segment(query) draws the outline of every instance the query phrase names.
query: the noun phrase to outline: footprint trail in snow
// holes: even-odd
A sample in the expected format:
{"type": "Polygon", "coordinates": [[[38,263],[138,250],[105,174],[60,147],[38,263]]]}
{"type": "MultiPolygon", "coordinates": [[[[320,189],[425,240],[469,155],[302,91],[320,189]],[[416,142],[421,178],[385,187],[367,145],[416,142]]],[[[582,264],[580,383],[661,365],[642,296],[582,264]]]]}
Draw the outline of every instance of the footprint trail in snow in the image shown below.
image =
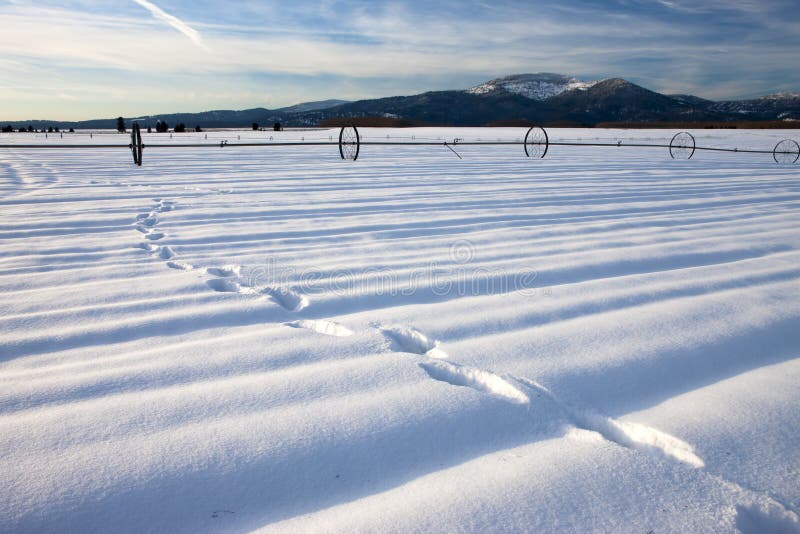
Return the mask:
{"type": "Polygon", "coordinates": [[[227,265],[220,267],[214,267],[206,268],[206,273],[214,277],[206,282],[211,289],[218,292],[263,296],[267,297],[286,310],[292,312],[298,312],[308,307],[310,303],[307,297],[288,288],[267,286],[253,286],[241,276],[242,267],[238,265],[227,265]]]}
{"type": "Polygon", "coordinates": [[[163,260],[169,260],[166,265],[173,269],[188,271],[193,269],[193,266],[187,263],[176,260],[177,254],[175,250],[169,245],[159,245],[153,242],[160,241],[167,235],[157,228],[159,221],[158,214],[167,211],[172,211],[177,203],[157,198],[152,200],[155,204],[150,211],[137,214],[133,225],[135,230],[142,234],[145,241],[139,243],[135,246],[163,260]]]}
{"type": "Polygon", "coordinates": [[[701,468],[706,464],[696,455],[691,445],[675,437],[653,428],[637,423],[615,420],[592,411],[571,406],[557,398],[551,391],[534,381],[509,375],[502,376],[487,370],[441,360],[448,356],[439,346],[439,342],[411,327],[405,326],[379,328],[383,334],[402,348],[404,352],[408,352],[431,358],[418,364],[431,378],[456,386],[467,387],[518,404],[529,405],[533,396],[548,398],[562,416],[577,428],[598,433],[607,440],[627,448],[674,459],[695,468],[701,468]]]}
{"type": "MultiPolygon", "coordinates": [[[[222,293],[234,293],[267,297],[289,312],[298,312],[308,307],[310,303],[307,297],[289,288],[283,287],[255,287],[241,278],[242,267],[238,265],[226,265],[218,267],[207,267],[204,272],[213,277],[205,282],[211,290],[222,293]]],[[[150,211],[137,214],[133,225],[135,230],[142,234],[143,241],[135,246],[166,261],[166,266],[173,270],[190,271],[196,269],[193,265],[177,259],[178,254],[171,246],[164,244],[160,246],[156,243],[168,236],[158,228],[160,213],[175,210],[176,202],[156,197],[153,201],[155,205],[150,211]]],[[[342,337],[353,333],[342,326],[332,322],[319,321],[304,323],[296,327],[314,331],[319,333],[342,337]]]]}
{"type": "MultiPolygon", "coordinates": [[[[437,341],[411,327],[378,328],[387,337],[406,351],[429,358],[418,364],[431,378],[456,386],[464,386],[519,405],[524,405],[533,410],[531,398],[545,399],[575,429],[597,435],[605,441],[652,456],[679,463],[693,469],[705,469],[705,463],[690,444],[661,430],[639,423],[611,418],[593,410],[574,406],[561,400],[546,387],[530,379],[508,375],[501,376],[492,372],[439,359],[435,354],[443,354],[437,341]]],[[[705,474],[752,496],[754,502],[761,502],[762,506],[737,507],[737,524],[743,532],[762,532],[764,527],[781,527],[775,531],[800,532],[800,516],[768,494],[747,488],[711,473],[705,474]]]]}

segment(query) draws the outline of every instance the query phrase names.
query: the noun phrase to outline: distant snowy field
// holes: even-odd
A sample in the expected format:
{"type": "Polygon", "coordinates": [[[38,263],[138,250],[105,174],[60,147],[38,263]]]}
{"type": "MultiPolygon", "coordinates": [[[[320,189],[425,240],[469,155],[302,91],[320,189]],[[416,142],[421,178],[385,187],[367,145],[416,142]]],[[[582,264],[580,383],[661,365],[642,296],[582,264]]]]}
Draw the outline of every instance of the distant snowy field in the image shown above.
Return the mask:
{"type": "MultiPolygon", "coordinates": [[[[443,147],[363,147],[358,162],[346,162],[330,147],[145,150],[144,167],[135,168],[128,150],[0,150],[0,532],[35,532],[473,532],[799,532],[800,500],[800,165],[776,166],[771,156],[699,152],[692,161],[671,161],[666,149],[552,147],[545,160],[525,159],[521,146],[457,147],[463,161],[443,147]]],[[[521,139],[525,129],[362,130],[368,139],[521,139]]],[[[782,138],[800,139],[799,131],[699,131],[698,145],[770,149],[782,138]]],[[[667,131],[550,130],[551,140],[670,142],[667,131]]],[[[124,136],[2,134],[0,143],[128,142],[124,136]]],[[[335,139],[338,131],[241,133],[243,139],[335,139]]],[[[205,133],[182,136],[146,136],[145,143],[205,142],[205,133]]],[[[207,142],[237,141],[232,132],[212,132],[207,142]]]]}

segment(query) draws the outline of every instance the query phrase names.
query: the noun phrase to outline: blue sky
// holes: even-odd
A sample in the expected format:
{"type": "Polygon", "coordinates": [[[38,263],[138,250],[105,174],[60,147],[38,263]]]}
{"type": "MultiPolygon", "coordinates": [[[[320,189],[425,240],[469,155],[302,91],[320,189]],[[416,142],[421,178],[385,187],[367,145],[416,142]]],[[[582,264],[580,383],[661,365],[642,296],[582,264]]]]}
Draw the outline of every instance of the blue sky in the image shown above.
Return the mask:
{"type": "Polygon", "coordinates": [[[620,0],[607,1],[567,0],[319,1],[99,0],[38,1],[0,0],[0,120],[21,120],[43,118],[64,120],[218,109],[275,108],[311,100],[334,98],[353,99],[416,93],[428,90],[466,88],[501,75],[532,72],[556,72],[590,80],[617,76],[666,93],[689,93],[708,98],[744,98],[782,91],[800,91],[800,16],[797,1],[717,0],[620,0]]]}

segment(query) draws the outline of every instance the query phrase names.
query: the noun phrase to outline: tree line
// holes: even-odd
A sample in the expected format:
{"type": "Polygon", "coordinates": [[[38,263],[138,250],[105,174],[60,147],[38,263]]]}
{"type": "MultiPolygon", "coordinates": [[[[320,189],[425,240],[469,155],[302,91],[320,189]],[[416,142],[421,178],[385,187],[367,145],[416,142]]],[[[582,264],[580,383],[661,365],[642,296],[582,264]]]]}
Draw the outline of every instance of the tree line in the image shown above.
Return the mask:
{"type": "MultiPolygon", "coordinates": [[[[10,125],[0,128],[0,131],[4,133],[23,132],[39,132],[58,133],[62,130],[57,126],[50,126],[46,129],[37,130],[31,125],[20,127],[16,129],[10,125]]],[[[157,120],[154,128],[149,125],[146,126],[147,133],[152,133],[154,129],[156,133],[167,133],[171,130],[169,125],[166,121],[157,120]]],[[[196,125],[193,130],[187,128],[185,124],[181,122],[175,125],[172,129],[173,133],[183,133],[188,131],[201,132],[203,131],[200,125],[196,125]]],[[[116,120],[116,130],[120,133],[127,133],[126,120],[120,116],[116,120]]],[[[273,124],[273,131],[280,131],[283,129],[281,124],[277,122],[273,124]]],[[[257,123],[253,123],[251,128],[255,131],[259,131],[264,130],[257,123]]],[[[69,128],[69,133],[75,133],[74,128],[69,128]]]]}
{"type": "MultiPolygon", "coordinates": [[[[169,132],[169,124],[165,121],[158,120],[155,125],[155,133],[165,133],[169,132]]],[[[125,133],[126,131],[125,119],[122,117],[117,117],[117,126],[116,128],[119,133],[125,133]]],[[[172,131],[176,133],[183,133],[187,131],[187,126],[182,122],[175,125],[172,131]]],[[[193,130],[195,132],[202,132],[202,126],[196,125],[193,130]]],[[[149,124],[146,128],[147,133],[152,133],[153,129],[149,124]]]]}
{"type": "MultiPolygon", "coordinates": [[[[0,132],[5,133],[12,133],[16,132],[23,133],[60,133],[61,129],[57,126],[50,126],[45,129],[44,127],[40,130],[35,129],[32,125],[25,127],[20,127],[17,129],[10,125],[7,125],[0,128],[0,132]]],[[[75,132],[74,128],[69,128],[70,134],[75,132]]]]}

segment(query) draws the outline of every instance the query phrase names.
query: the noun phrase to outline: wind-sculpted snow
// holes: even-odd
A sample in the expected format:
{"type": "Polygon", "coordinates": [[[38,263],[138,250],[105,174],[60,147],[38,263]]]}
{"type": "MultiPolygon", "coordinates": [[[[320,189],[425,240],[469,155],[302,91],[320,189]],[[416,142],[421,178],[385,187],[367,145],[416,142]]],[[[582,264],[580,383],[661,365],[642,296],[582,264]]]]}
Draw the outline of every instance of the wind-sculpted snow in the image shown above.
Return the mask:
{"type": "MultiPolygon", "coordinates": [[[[699,153],[690,161],[671,161],[666,150],[553,146],[544,160],[525,159],[521,146],[457,146],[462,161],[444,147],[362,146],[358,162],[342,162],[335,147],[251,148],[221,147],[222,141],[333,140],[338,131],[209,132],[212,149],[145,149],[144,167],[134,167],[128,150],[0,150],[0,532],[399,532],[749,532],[797,530],[800,495],[796,466],[800,464],[800,195],[799,166],[775,166],[768,155],[699,153]]],[[[526,129],[445,129],[361,130],[365,140],[519,139],[526,129]]],[[[693,132],[701,145],[771,149],[782,138],[800,138],[800,131],[708,131],[693,132]]],[[[550,130],[551,140],[668,143],[674,131],[550,130]]],[[[114,134],[42,139],[33,134],[3,134],[3,143],[127,142],[114,134]]],[[[206,142],[205,134],[145,136],[145,143],[206,142]]]]}

